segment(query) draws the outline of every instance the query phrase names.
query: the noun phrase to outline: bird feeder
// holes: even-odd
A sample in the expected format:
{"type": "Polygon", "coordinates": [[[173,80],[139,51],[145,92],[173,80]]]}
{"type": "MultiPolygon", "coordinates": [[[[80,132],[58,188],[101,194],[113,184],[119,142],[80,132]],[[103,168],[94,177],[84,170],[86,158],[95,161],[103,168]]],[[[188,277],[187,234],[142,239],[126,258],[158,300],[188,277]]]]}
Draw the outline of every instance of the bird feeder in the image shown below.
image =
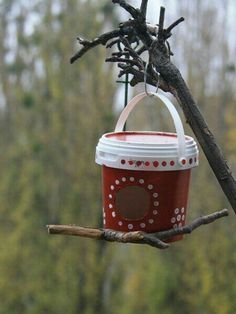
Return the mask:
{"type": "MultiPolygon", "coordinates": [[[[174,106],[166,96],[158,93],[150,93],[151,97],[160,99],[167,107],[175,125],[176,133],[159,132],[129,131],[122,131],[127,118],[133,109],[146,95],[146,93],[141,93],[134,97],[128,104],[122,112],[116,125],[114,132],[105,134],[100,138],[96,150],[96,163],[102,166],[103,188],[103,208],[104,228],[111,229],[124,232],[141,230],[148,233],[152,233],[173,228],[181,227],[185,225],[189,186],[191,169],[198,165],[198,149],[196,143],[193,138],[184,134],[183,126],[177,111],[174,106]]],[[[183,235],[172,237],[171,241],[180,240],[183,235]]]]}

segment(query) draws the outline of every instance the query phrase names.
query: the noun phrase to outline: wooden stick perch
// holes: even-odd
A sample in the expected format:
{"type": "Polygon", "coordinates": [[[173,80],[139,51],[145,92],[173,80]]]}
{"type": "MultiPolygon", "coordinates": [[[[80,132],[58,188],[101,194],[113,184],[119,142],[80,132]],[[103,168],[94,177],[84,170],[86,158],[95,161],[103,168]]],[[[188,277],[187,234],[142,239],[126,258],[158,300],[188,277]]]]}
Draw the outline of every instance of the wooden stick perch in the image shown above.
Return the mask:
{"type": "Polygon", "coordinates": [[[75,236],[90,238],[100,240],[105,240],[111,242],[129,243],[142,244],[146,244],[161,249],[166,249],[171,245],[162,241],[164,241],[169,239],[174,236],[180,235],[189,234],[194,230],[203,225],[211,223],[218,219],[223,217],[228,216],[228,209],[223,209],[223,210],[204,216],[199,217],[187,225],[185,226],[172,229],[155,233],[146,233],[141,231],[127,232],[123,232],[107,229],[98,229],[83,227],[72,225],[47,225],[49,235],[50,234],[55,234],[75,236]]]}

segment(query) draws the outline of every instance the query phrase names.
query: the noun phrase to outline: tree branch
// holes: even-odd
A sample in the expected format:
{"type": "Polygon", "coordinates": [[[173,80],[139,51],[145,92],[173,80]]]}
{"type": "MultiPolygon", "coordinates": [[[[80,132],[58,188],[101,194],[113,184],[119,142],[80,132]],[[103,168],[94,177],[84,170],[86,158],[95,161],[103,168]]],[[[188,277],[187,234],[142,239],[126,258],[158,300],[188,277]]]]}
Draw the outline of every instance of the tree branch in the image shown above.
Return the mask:
{"type": "Polygon", "coordinates": [[[148,0],[142,0],[142,1],[141,5],[140,10],[144,17],[146,18],[147,8],[148,0]]]}
{"type": "Polygon", "coordinates": [[[128,232],[124,232],[107,229],[97,229],[77,226],[71,225],[48,225],[47,228],[49,234],[55,234],[85,237],[100,240],[105,240],[111,242],[130,243],[141,244],[145,244],[161,249],[167,249],[170,245],[161,240],[167,240],[177,235],[181,235],[188,234],[202,225],[211,223],[218,219],[223,217],[228,216],[228,212],[227,208],[222,210],[209,215],[200,217],[195,220],[191,223],[183,227],[179,227],[175,229],[172,229],[155,233],[147,233],[140,231],[128,232]]]}
{"type": "Polygon", "coordinates": [[[194,100],[180,72],[170,61],[164,50],[164,47],[160,47],[160,44],[156,40],[149,51],[150,55],[150,61],[163,78],[168,84],[171,92],[178,101],[182,108],[186,119],[193,131],[207,158],[210,165],[220,185],[236,214],[236,183],[225,158],[224,157],[221,150],[218,145],[214,136],[210,130],[204,118],[194,100]]]}
{"type": "MultiPolygon", "coordinates": [[[[125,0],[112,0],[113,3],[117,3],[118,4],[122,7],[128,12],[130,13],[130,14],[133,18],[133,20],[126,22],[130,24],[131,23],[134,30],[138,33],[140,38],[143,42],[143,44],[147,47],[151,45],[153,40],[148,32],[146,21],[146,19],[143,15],[139,9],[135,9],[135,8],[128,4],[127,4],[125,0]]],[[[125,23],[120,24],[124,26],[127,24],[125,23]]]]}
{"type": "Polygon", "coordinates": [[[79,50],[76,54],[71,57],[70,62],[71,64],[81,57],[89,50],[101,44],[104,45],[110,40],[117,37],[125,35],[125,31],[120,29],[115,29],[115,30],[105,33],[91,41],[85,40],[80,37],[77,38],[79,42],[83,47],[83,48],[79,50]]]}

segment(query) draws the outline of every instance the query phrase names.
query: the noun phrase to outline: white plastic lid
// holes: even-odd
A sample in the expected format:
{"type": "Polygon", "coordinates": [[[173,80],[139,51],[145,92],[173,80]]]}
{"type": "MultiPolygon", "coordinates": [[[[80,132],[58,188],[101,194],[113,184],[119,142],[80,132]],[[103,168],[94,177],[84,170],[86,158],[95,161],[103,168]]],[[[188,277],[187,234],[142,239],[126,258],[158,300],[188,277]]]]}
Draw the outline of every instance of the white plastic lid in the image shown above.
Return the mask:
{"type": "Polygon", "coordinates": [[[151,95],[161,100],[166,106],[170,113],[174,123],[177,133],[151,132],[129,132],[131,131],[122,132],[123,126],[131,111],[146,95],[144,92],[134,97],[125,108],[122,112],[118,120],[115,130],[116,132],[104,134],[100,139],[96,149],[96,162],[99,164],[114,168],[147,171],[165,171],[189,169],[198,165],[198,149],[196,143],[193,138],[184,135],[184,132],[181,120],[175,108],[168,98],[161,94],[152,93],[151,95]]]}
{"type": "Polygon", "coordinates": [[[100,139],[96,149],[96,162],[99,164],[114,168],[147,171],[167,171],[188,169],[198,165],[198,151],[196,143],[191,137],[185,135],[185,156],[179,161],[178,148],[178,139],[176,133],[150,132],[116,132],[112,133],[108,133],[103,135],[100,139]]]}

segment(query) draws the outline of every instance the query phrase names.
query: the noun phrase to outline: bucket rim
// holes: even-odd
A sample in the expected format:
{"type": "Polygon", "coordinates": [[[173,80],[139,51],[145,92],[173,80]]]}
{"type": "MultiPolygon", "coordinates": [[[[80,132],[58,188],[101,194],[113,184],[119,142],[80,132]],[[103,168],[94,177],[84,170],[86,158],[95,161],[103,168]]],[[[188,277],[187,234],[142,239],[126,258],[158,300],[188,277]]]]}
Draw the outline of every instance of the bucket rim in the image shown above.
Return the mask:
{"type": "MultiPolygon", "coordinates": [[[[101,138],[100,139],[104,140],[111,144],[113,143],[117,144],[121,144],[132,146],[130,145],[135,145],[143,147],[149,146],[155,148],[155,147],[164,146],[164,147],[171,146],[175,147],[178,146],[178,140],[177,133],[168,132],[156,131],[124,131],[120,132],[110,132],[103,134],[101,138]],[[176,139],[176,141],[175,142],[165,143],[149,142],[145,142],[129,141],[128,140],[124,141],[116,139],[112,136],[116,136],[118,135],[132,135],[136,136],[139,135],[160,136],[172,138],[176,139]]],[[[188,145],[195,142],[193,138],[187,135],[185,135],[185,141],[186,145],[188,145]]]]}
{"type": "Polygon", "coordinates": [[[185,135],[185,158],[180,161],[178,155],[178,138],[176,133],[148,131],[124,131],[120,132],[113,132],[105,133],[99,140],[96,150],[96,161],[98,164],[121,169],[126,169],[150,171],[158,171],[181,170],[192,168],[198,165],[198,149],[196,143],[192,137],[185,135]],[[159,143],[138,142],[118,140],[114,138],[112,137],[118,135],[155,135],[175,138],[176,141],[167,143],[163,142],[159,143]]]}

